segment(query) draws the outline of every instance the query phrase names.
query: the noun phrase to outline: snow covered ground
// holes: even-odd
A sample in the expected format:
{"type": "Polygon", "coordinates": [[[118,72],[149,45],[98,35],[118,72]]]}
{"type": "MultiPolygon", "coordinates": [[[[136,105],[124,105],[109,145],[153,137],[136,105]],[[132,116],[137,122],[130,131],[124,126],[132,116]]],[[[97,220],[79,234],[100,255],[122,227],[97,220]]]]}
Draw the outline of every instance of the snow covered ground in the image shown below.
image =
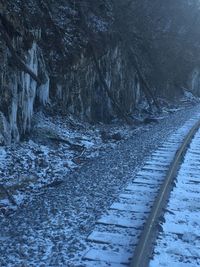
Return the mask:
{"type": "MultiPolygon", "coordinates": [[[[81,123],[73,118],[53,117],[48,117],[39,112],[34,116],[32,132],[28,139],[8,147],[0,147],[0,183],[8,192],[12,196],[13,200],[17,205],[21,205],[24,201],[29,199],[41,188],[48,186],[55,186],[61,183],[69,173],[73,172],[93,158],[97,157],[100,151],[105,150],[109,148],[114,149],[118,143],[126,140],[135,133],[144,128],[144,132],[148,129],[149,125],[142,124],[135,127],[122,124],[117,121],[111,125],[105,125],[101,124],[93,126],[87,123],[81,123]]],[[[16,209],[8,199],[6,194],[0,189],[0,210],[4,211],[8,208],[16,209]]],[[[162,114],[157,117],[155,124],[169,115],[169,112],[177,111],[178,109],[168,108],[170,109],[164,109],[162,114]]],[[[136,117],[140,123],[144,118],[137,114],[136,117]]]]}
{"type": "MultiPolygon", "coordinates": [[[[46,186],[55,186],[61,183],[66,175],[75,170],[92,158],[98,156],[100,149],[104,149],[109,146],[114,147],[117,141],[122,139],[126,139],[130,131],[127,126],[121,127],[116,127],[111,130],[105,129],[101,132],[101,126],[97,127],[73,121],[65,121],[64,118],[58,117],[54,118],[46,117],[41,113],[39,113],[34,116],[36,122],[33,128],[31,136],[29,140],[7,147],[0,147],[0,182],[8,191],[13,197],[17,205],[20,205],[26,198],[30,198],[33,193],[46,186]]],[[[0,209],[5,207],[5,203],[12,204],[8,202],[5,202],[4,196],[0,194],[0,209]]]]}
{"type": "Polygon", "coordinates": [[[1,178],[14,194],[17,204],[23,203],[13,212],[5,212],[0,221],[0,266],[57,266],[82,267],[78,262],[86,246],[85,239],[94,227],[96,221],[111,204],[122,190],[133,178],[135,174],[143,165],[147,157],[177,129],[196,113],[200,111],[200,105],[184,109],[174,113],[166,113],[158,123],[151,123],[134,129],[126,126],[117,126],[111,129],[103,127],[83,126],[77,127],[70,132],[70,126],[61,120],[52,120],[41,117],[41,122],[44,127],[46,119],[51,130],[47,137],[47,129],[42,139],[41,130],[45,129],[36,124],[31,140],[15,145],[10,148],[1,148],[1,178]],[[118,131],[123,138],[120,142],[110,137],[118,131]],[[26,184],[19,188],[17,184],[15,188],[12,184],[20,179],[26,184]],[[61,140],[68,140],[71,144],[79,145],[70,150],[68,144],[61,140]],[[102,141],[102,131],[111,133],[106,137],[103,133],[106,143],[102,141]],[[25,177],[31,176],[35,178],[27,183],[25,177]],[[59,130],[52,134],[54,127],[59,130]],[[67,164],[65,168],[63,161],[67,164]]]}

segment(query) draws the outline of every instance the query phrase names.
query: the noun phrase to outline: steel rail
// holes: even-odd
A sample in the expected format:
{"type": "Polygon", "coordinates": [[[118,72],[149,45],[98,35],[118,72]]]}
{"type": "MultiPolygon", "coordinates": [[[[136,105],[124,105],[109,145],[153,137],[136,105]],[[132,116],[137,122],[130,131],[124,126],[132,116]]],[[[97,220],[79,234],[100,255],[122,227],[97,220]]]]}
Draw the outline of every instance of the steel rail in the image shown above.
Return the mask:
{"type": "Polygon", "coordinates": [[[136,248],[135,248],[133,257],[131,261],[130,267],[147,267],[149,263],[150,258],[152,255],[153,248],[153,244],[155,240],[157,231],[156,229],[158,225],[159,219],[162,214],[163,209],[169,196],[171,189],[173,185],[174,178],[175,178],[179,168],[182,157],[186,154],[187,148],[195,134],[200,127],[200,121],[198,121],[191,129],[187,135],[184,139],[182,144],[175,154],[173,161],[170,166],[165,180],[161,186],[159,190],[158,195],[155,200],[150,213],[148,217],[138,242],[136,248]]]}

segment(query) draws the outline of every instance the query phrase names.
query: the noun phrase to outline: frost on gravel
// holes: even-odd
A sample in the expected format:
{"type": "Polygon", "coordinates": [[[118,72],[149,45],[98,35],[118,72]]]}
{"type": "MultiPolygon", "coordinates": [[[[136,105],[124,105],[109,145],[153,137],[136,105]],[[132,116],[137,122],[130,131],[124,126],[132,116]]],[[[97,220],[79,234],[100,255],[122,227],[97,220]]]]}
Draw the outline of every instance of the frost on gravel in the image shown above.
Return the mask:
{"type": "Polygon", "coordinates": [[[3,169],[5,167],[6,163],[6,158],[7,154],[5,149],[2,147],[0,147],[0,168],[3,169]]]}
{"type": "MultiPolygon", "coordinates": [[[[101,127],[94,127],[86,123],[84,124],[70,118],[54,117],[55,118],[46,117],[41,113],[37,113],[34,118],[34,124],[30,139],[17,144],[13,144],[9,147],[0,147],[0,182],[13,198],[17,205],[22,204],[24,199],[31,198],[30,192],[34,192],[43,187],[48,186],[55,186],[60,184],[72,170],[75,170],[92,158],[97,157],[100,150],[107,147],[114,148],[118,140],[112,139],[112,135],[118,136],[122,139],[126,138],[130,131],[127,126],[117,127],[109,132],[108,128],[103,130],[107,134],[108,138],[104,141],[101,135],[101,127]]],[[[9,205],[9,201],[4,198],[8,197],[0,192],[0,208],[9,205]]]]}

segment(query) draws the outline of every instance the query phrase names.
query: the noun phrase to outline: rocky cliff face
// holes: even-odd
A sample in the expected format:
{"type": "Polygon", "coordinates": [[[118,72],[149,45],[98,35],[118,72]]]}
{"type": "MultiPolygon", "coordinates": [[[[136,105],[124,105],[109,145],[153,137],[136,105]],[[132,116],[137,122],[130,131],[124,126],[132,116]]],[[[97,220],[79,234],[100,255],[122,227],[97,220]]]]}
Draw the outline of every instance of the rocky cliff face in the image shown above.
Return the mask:
{"type": "MultiPolygon", "coordinates": [[[[158,20],[160,15],[164,16],[167,7],[170,12],[170,4],[165,4],[161,9],[155,9],[156,1],[151,5],[144,1],[137,1],[130,6],[128,1],[108,3],[104,0],[98,1],[80,1],[64,0],[60,2],[39,0],[35,1],[16,1],[8,0],[0,4],[0,123],[0,143],[8,144],[13,140],[18,141],[22,135],[30,131],[33,112],[39,107],[46,107],[53,112],[70,113],[92,122],[108,122],[115,116],[128,117],[142,101],[147,101],[149,106],[156,101],[152,95],[159,94],[172,95],[182,87],[188,87],[188,81],[192,81],[189,85],[194,93],[199,94],[199,76],[198,63],[194,58],[199,49],[195,40],[195,47],[185,42],[187,55],[181,60],[183,46],[179,45],[179,40],[173,40],[172,45],[167,46],[165,40],[174,30],[179,33],[179,38],[185,37],[188,33],[187,25],[183,27],[184,23],[181,16],[188,16],[184,13],[188,7],[191,14],[196,6],[191,6],[188,1],[183,1],[181,7],[174,6],[179,12],[176,27],[173,26],[174,20],[173,10],[168,17],[158,20]],[[173,59],[177,53],[177,60],[173,59]],[[154,9],[157,13],[152,13],[154,9]]],[[[198,25],[192,25],[195,34],[198,25]]]]}
{"type": "Polygon", "coordinates": [[[91,122],[100,121],[107,122],[116,115],[115,105],[111,102],[113,98],[123,108],[125,112],[131,114],[133,111],[140,98],[140,90],[135,69],[130,63],[125,60],[122,48],[120,46],[116,46],[109,49],[106,54],[101,57],[98,61],[98,63],[106,82],[112,95],[112,98],[108,97],[106,92],[99,81],[99,75],[96,69],[96,67],[92,59],[88,59],[83,56],[81,60],[75,65],[73,67],[57,85],[56,98],[61,100],[62,105],[62,109],[67,109],[73,114],[80,115],[83,119],[86,118],[91,122]]]}

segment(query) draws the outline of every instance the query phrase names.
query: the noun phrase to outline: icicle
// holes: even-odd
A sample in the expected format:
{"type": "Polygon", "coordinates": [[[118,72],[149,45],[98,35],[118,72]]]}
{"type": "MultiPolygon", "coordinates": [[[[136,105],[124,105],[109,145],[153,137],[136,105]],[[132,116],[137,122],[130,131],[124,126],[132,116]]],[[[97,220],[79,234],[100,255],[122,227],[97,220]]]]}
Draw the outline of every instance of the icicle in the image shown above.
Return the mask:
{"type": "Polygon", "coordinates": [[[39,28],[37,29],[35,29],[30,31],[36,40],[40,40],[41,38],[41,29],[39,28]]]}
{"type": "Polygon", "coordinates": [[[42,77],[44,77],[44,83],[40,85],[37,89],[37,95],[39,99],[40,103],[43,103],[41,104],[45,105],[49,103],[49,93],[50,81],[49,76],[47,72],[44,58],[41,50],[39,48],[38,50],[38,63],[39,75],[42,77]]]}
{"type": "Polygon", "coordinates": [[[3,113],[1,111],[0,114],[0,144],[7,145],[9,145],[11,142],[11,133],[10,126],[3,113]]]}
{"type": "Polygon", "coordinates": [[[49,88],[50,80],[48,76],[47,75],[46,73],[46,78],[47,80],[45,84],[40,85],[38,89],[37,90],[40,102],[44,105],[46,105],[49,101],[49,88]]]}
{"type": "Polygon", "coordinates": [[[134,86],[135,94],[135,100],[136,106],[139,102],[141,97],[140,84],[138,78],[135,78],[135,88],[134,86]]]}
{"type": "Polygon", "coordinates": [[[57,85],[57,87],[56,96],[59,97],[57,98],[61,100],[62,98],[62,85],[57,85]]]}
{"type": "Polygon", "coordinates": [[[18,142],[19,140],[19,133],[17,125],[17,116],[18,106],[17,101],[13,99],[12,104],[12,109],[10,119],[11,133],[14,140],[18,142]]]}
{"type": "Polygon", "coordinates": [[[198,93],[197,92],[199,88],[199,70],[197,69],[195,69],[192,74],[191,87],[191,88],[194,93],[198,93]]]}
{"type": "Polygon", "coordinates": [[[18,98],[17,91],[18,83],[17,76],[15,76],[13,81],[12,88],[12,96],[13,94],[12,103],[11,112],[9,116],[10,126],[11,130],[11,134],[14,140],[18,142],[19,140],[19,133],[17,125],[17,121],[18,103],[18,98]]]}
{"type": "MultiPolygon", "coordinates": [[[[31,123],[31,119],[33,112],[33,107],[35,99],[37,83],[31,78],[29,74],[22,72],[21,78],[22,82],[22,89],[23,87],[22,97],[21,102],[22,100],[22,113],[23,123],[23,127],[24,133],[27,129],[30,130],[31,123]]],[[[37,75],[38,73],[38,69],[37,50],[37,46],[35,42],[34,42],[31,49],[28,52],[27,66],[37,75]]]]}

